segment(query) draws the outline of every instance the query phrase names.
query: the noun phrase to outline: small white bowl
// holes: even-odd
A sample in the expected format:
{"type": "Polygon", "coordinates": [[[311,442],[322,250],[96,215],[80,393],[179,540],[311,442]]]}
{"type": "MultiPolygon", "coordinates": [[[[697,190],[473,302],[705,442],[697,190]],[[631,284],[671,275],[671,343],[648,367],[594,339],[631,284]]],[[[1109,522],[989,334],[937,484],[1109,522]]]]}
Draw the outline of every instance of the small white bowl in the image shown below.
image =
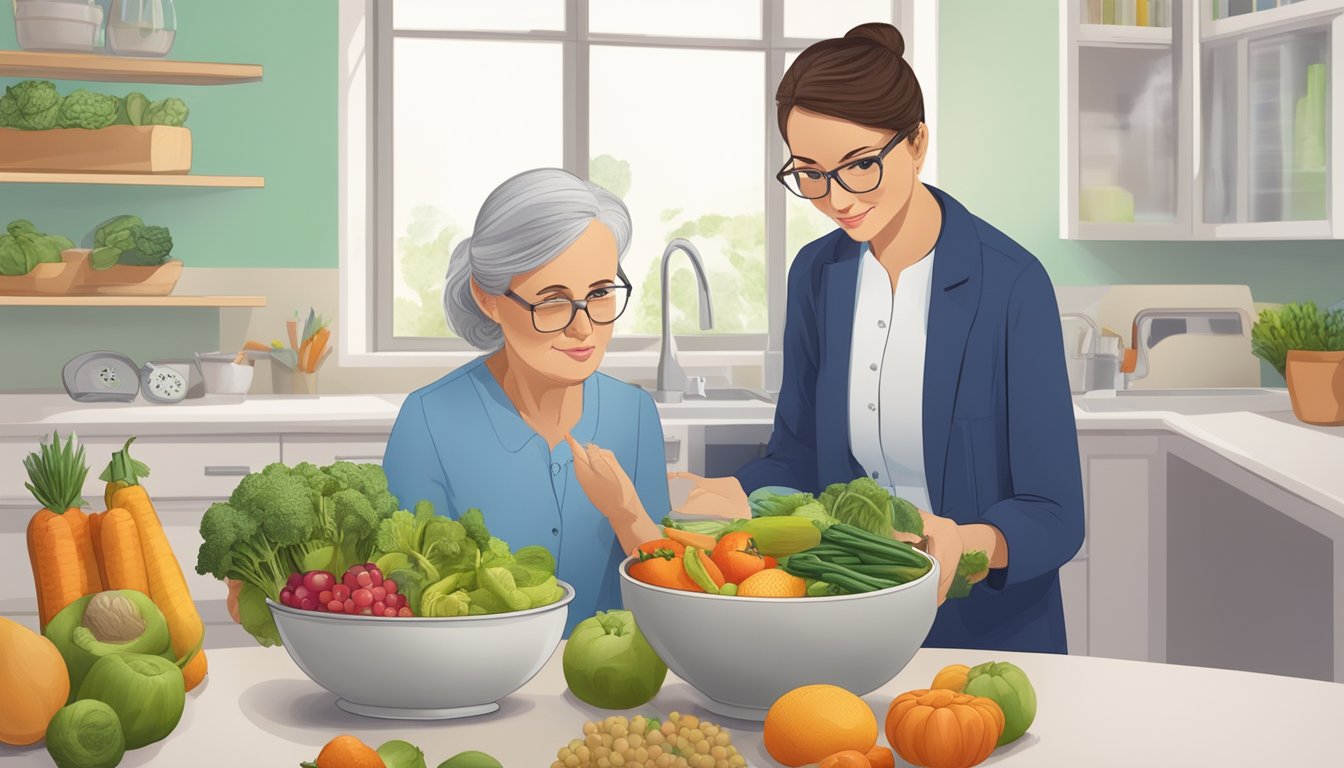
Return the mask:
{"type": "Polygon", "coordinates": [[[254,375],[254,367],[251,363],[239,364],[232,363],[236,355],[225,353],[217,353],[203,354],[197,353],[196,358],[208,394],[244,395],[249,391],[254,375]]]}
{"type": "Polygon", "coordinates": [[[931,557],[933,568],[920,579],[883,590],[859,594],[824,597],[774,598],[723,596],[658,587],[636,580],[627,571],[634,558],[627,558],[620,566],[622,603],[632,613],[642,634],[670,670],[705,696],[704,707],[719,715],[761,722],[778,697],[803,685],[832,684],[862,697],[886,684],[905,667],[927,637],[936,615],[939,566],[931,557]]]}
{"type": "Polygon", "coordinates": [[[35,0],[28,0],[14,4],[17,43],[26,50],[74,51],[92,51],[95,47],[98,31],[102,24],[104,14],[100,6],[83,3],[35,0]]]}
{"type": "Polygon", "coordinates": [[[565,596],[555,603],[530,610],[489,615],[435,618],[417,617],[397,618],[336,614],[302,610],[267,601],[285,648],[294,661],[309,678],[338,697],[337,706],[346,712],[369,717],[411,720],[438,720],[476,716],[499,710],[498,701],[520,689],[542,669],[560,644],[574,592],[572,586],[560,580],[565,596]]]}

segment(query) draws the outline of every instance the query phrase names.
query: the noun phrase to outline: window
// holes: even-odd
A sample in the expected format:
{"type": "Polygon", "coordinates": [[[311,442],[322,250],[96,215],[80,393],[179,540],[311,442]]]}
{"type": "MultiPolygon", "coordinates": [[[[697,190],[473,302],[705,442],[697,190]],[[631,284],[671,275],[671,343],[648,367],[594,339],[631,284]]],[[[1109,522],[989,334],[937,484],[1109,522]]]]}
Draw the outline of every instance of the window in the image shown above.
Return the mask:
{"type": "MultiPolygon", "coordinates": [[[[349,329],[367,328],[364,338],[349,332],[342,362],[377,365],[392,361],[439,365],[475,354],[444,322],[440,295],[452,248],[473,229],[475,213],[491,189],[512,174],[534,167],[558,166],[597,182],[625,199],[635,230],[624,266],[636,289],[608,359],[642,365],[654,360],[661,326],[660,260],[668,241],[684,236],[700,251],[709,277],[715,325],[700,330],[693,273],[681,254],[672,256],[672,321],[685,362],[759,363],[763,351],[780,343],[787,264],[799,247],[833,227],[805,201],[793,200],[771,178],[787,155],[775,125],[774,90],[788,63],[807,45],[866,21],[891,21],[907,36],[907,57],[914,51],[913,0],[833,0],[824,4],[801,0],[517,0],[508,4],[402,0],[342,3],[343,316],[349,329]]],[[[920,72],[927,93],[933,83],[920,72]]]]}

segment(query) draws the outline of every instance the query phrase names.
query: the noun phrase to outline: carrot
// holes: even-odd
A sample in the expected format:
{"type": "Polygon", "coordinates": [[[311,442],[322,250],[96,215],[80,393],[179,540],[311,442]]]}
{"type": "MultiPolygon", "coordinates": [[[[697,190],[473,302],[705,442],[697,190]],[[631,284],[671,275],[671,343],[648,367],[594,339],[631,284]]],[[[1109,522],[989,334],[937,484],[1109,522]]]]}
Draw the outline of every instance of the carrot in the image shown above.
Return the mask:
{"type": "Polygon", "coordinates": [[[717,542],[713,536],[676,529],[669,526],[663,529],[665,536],[688,547],[694,547],[712,552],[717,542]]]}
{"type": "Polygon", "coordinates": [[[129,589],[151,594],[145,563],[143,558],[141,542],[135,522],[127,510],[119,507],[108,511],[102,526],[102,545],[104,553],[104,565],[108,578],[107,589],[129,589]]]}
{"type": "Polygon", "coordinates": [[[101,538],[101,528],[106,516],[106,512],[88,514],[88,531],[99,575],[101,587],[99,591],[109,588],[104,562],[103,548],[101,538]]]}
{"type": "Polygon", "coordinates": [[[30,480],[25,486],[42,506],[30,521],[26,535],[38,606],[39,622],[43,626],[69,603],[93,591],[101,591],[101,582],[97,575],[97,565],[88,536],[86,515],[78,508],[85,503],[80,494],[87,472],[82,445],[75,451],[73,434],[62,446],[58,434],[54,433],[52,442],[41,444],[39,451],[28,455],[23,462],[30,480]]]}
{"type": "Polygon", "coordinates": [[[874,746],[866,755],[867,758],[872,768],[895,768],[895,759],[892,750],[879,744],[874,746]]]}
{"type": "Polygon", "coordinates": [[[845,750],[831,755],[823,759],[819,764],[819,768],[871,768],[871,764],[864,753],[853,750],[845,750]]]}
{"type": "Polygon", "coordinates": [[[330,335],[329,328],[323,327],[314,334],[309,345],[308,352],[308,358],[304,366],[305,370],[311,372],[315,371],[318,362],[330,335]]]}
{"type": "Polygon", "coordinates": [[[101,477],[108,483],[111,500],[109,509],[121,508],[128,512],[138,533],[150,597],[163,613],[169,628],[174,655],[181,658],[194,654],[183,669],[186,690],[190,690],[200,683],[207,671],[206,653],[199,650],[203,644],[204,626],[193,602],[180,565],[173,553],[160,520],[146,491],[138,482],[140,475],[148,475],[148,468],[130,458],[129,447],[135,437],[130,437],[121,451],[115,452],[107,469],[101,477]]]}

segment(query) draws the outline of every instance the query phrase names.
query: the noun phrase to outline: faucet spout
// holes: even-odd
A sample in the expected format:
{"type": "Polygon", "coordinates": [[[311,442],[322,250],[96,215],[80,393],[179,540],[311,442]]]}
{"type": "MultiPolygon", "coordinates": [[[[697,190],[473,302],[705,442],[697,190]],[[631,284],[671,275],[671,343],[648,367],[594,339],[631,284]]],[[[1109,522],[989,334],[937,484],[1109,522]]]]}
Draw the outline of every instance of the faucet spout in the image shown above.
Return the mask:
{"type": "Polygon", "coordinates": [[[1122,370],[1125,374],[1125,385],[1149,374],[1149,349],[1168,337],[1179,334],[1247,335],[1252,324],[1249,313],[1243,308],[1231,307],[1227,308],[1149,308],[1141,310],[1134,317],[1132,332],[1132,356],[1128,356],[1122,370]],[[1160,332],[1154,328],[1154,321],[1175,321],[1172,325],[1160,332]]]}
{"type": "Polygon", "coordinates": [[[713,328],[713,318],[710,291],[701,256],[693,244],[683,238],[677,238],[669,242],[662,256],[661,267],[661,343],[655,397],[659,402],[678,402],[688,386],[688,379],[678,362],[675,338],[671,328],[670,257],[679,250],[685,254],[692,266],[698,284],[699,324],[702,331],[713,328]]]}

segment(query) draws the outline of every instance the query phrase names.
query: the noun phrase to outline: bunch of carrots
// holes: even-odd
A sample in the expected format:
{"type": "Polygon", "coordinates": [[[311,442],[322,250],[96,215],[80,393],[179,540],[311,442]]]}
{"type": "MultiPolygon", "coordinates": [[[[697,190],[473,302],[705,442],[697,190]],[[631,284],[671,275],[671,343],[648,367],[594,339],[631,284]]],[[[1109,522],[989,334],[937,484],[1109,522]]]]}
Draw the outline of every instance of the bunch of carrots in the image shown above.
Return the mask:
{"type": "Polygon", "coordinates": [[[249,350],[270,352],[272,360],[281,362],[286,366],[300,372],[314,373],[330,353],[330,322],[311,309],[302,329],[300,329],[297,309],[293,319],[287,321],[288,348],[279,340],[273,340],[270,346],[251,340],[247,341],[234,362],[241,363],[249,350]]]}
{"type": "MultiPolygon", "coordinates": [[[[174,653],[181,657],[201,643],[205,628],[190,595],[180,566],[172,551],[160,520],[139,478],[149,475],[149,468],[129,455],[132,436],[120,451],[114,452],[110,464],[100,477],[107,484],[104,499],[106,511],[88,515],[81,507],[88,505],[80,493],[88,471],[82,445],[75,451],[73,435],[62,445],[58,434],[24,461],[31,482],[24,484],[42,506],[27,526],[27,544],[36,589],[40,624],[42,628],[64,608],[83,596],[108,590],[133,589],[148,595],[165,615],[174,653]]],[[[199,684],[208,670],[204,652],[198,652],[183,670],[187,691],[199,684]]]]}

